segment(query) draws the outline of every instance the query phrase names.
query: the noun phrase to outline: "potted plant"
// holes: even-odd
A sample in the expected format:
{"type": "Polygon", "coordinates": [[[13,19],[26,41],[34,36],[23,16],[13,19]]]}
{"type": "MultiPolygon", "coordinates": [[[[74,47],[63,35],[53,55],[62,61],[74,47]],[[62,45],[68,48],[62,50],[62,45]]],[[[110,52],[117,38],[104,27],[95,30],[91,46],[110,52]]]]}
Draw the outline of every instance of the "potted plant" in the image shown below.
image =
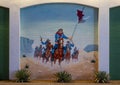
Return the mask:
{"type": "Polygon", "coordinates": [[[56,81],[62,83],[66,83],[71,82],[72,78],[71,74],[69,74],[69,73],[65,71],[63,71],[55,73],[56,81]]]}
{"type": "Polygon", "coordinates": [[[95,73],[95,83],[108,83],[109,81],[109,74],[104,71],[99,71],[95,73]]]}

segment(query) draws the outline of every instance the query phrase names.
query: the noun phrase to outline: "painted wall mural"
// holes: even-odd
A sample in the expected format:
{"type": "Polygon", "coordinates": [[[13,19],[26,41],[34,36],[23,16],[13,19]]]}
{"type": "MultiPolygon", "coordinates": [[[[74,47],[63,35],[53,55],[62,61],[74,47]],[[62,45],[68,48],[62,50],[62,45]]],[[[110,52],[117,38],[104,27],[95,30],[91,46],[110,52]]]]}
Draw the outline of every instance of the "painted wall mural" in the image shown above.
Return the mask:
{"type": "Polygon", "coordinates": [[[75,80],[90,80],[93,78],[93,74],[98,68],[98,10],[99,9],[86,6],[76,4],[58,3],[53,3],[49,4],[44,4],[32,6],[24,8],[21,9],[20,16],[21,21],[20,38],[20,56],[21,68],[24,68],[27,64],[32,73],[32,79],[47,80],[53,80],[54,78],[53,74],[59,71],[63,71],[64,70],[72,74],[72,78],[75,80]]]}

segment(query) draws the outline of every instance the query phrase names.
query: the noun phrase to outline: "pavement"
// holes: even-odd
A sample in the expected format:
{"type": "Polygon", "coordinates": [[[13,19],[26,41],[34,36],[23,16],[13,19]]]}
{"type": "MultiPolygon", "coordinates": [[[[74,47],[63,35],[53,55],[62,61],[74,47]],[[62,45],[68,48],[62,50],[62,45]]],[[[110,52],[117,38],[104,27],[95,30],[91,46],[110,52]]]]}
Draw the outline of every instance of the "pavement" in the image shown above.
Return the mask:
{"type": "MultiPolygon", "coordinates": [[[[53,81],[48,81],[40,80],[36,80],[25,83],[17,83],[16,81],[4,80],[0,80],[0,85],[103,85],[103,83],[95,83],[91,81],[73,81],[70,83],[57,83],[53,81]]],[[[105,85],[120,85],[120,80],[115,80],[117,81],[110,81],[109,83],[105,83],[105,85]]]]}

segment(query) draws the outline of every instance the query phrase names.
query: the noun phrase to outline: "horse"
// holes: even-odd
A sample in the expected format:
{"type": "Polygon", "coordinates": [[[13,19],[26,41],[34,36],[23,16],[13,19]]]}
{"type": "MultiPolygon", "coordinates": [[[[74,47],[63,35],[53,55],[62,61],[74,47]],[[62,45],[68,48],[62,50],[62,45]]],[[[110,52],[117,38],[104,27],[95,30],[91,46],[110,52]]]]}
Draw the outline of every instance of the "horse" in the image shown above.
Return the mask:
{"type": "Polygon", "coordinates": [[[77,61],[78,60],[79,50],[78,52],[77,48],[75,48],[73,53],[72,56],[72,61],[75,60],[77,61]]]}
{"type": "Polygon", "coordinates": [[[34,58],[37,58],[38,60],[39,53],[38,49],[39,49],[37,45],[34,52],[34,58]]]}
{"type": "Polygon", "coordinates": [[[38,59],[41,59],[42,55],[42,45],[40,45],[40,47],[38,49],[38,59]]]}
{"type": "Polygon", "coordinates": [[[63,41],[64,43],[63,38],[60,38],[58,41],[58,46],[56,50],[54,52],[54,64],[56,64],[56,60],[58,60],[60,66],[61,64],[61,62],[64,54],[63,53],[63,41]]]}
{"type": "Polygon", "coordinates": [[[37,60],[36,64],[40,61],[38,61],[42,56],[42,52],[41,54],[40,49],[37,45],[35,48],[34,54],[34,58],[36,62],[37,60]]]}
{"type": "Polygon", "coordinates": [[[66,46],[65,53],[65,57],[64,55],[66,62],[68,62],[69,64],[71,56],[71,51],[70,47],[66,46]]]}
{"type": "Polygon", "coordinates": [[[45,52],[43,56],[43,63],[45,59],[47,64],[47,62],[48,62],[50,57],[52,57],[51,49],[53,48],[53,45],[49,42],[46,46],[45,52]]]}

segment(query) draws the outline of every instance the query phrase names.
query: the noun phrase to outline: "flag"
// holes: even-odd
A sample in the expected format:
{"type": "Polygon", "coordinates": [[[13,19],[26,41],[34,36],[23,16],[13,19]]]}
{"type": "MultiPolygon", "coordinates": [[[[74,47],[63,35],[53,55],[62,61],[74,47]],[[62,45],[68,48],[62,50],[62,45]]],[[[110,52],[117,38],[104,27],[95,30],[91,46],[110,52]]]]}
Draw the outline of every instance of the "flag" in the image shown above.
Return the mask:
{"type": "Polygon", "coordinates": [[[78,22],[79,24],[83,19],[83,15],[84,17],[83,11],[79,10],[77,10],[78,22]]]}

